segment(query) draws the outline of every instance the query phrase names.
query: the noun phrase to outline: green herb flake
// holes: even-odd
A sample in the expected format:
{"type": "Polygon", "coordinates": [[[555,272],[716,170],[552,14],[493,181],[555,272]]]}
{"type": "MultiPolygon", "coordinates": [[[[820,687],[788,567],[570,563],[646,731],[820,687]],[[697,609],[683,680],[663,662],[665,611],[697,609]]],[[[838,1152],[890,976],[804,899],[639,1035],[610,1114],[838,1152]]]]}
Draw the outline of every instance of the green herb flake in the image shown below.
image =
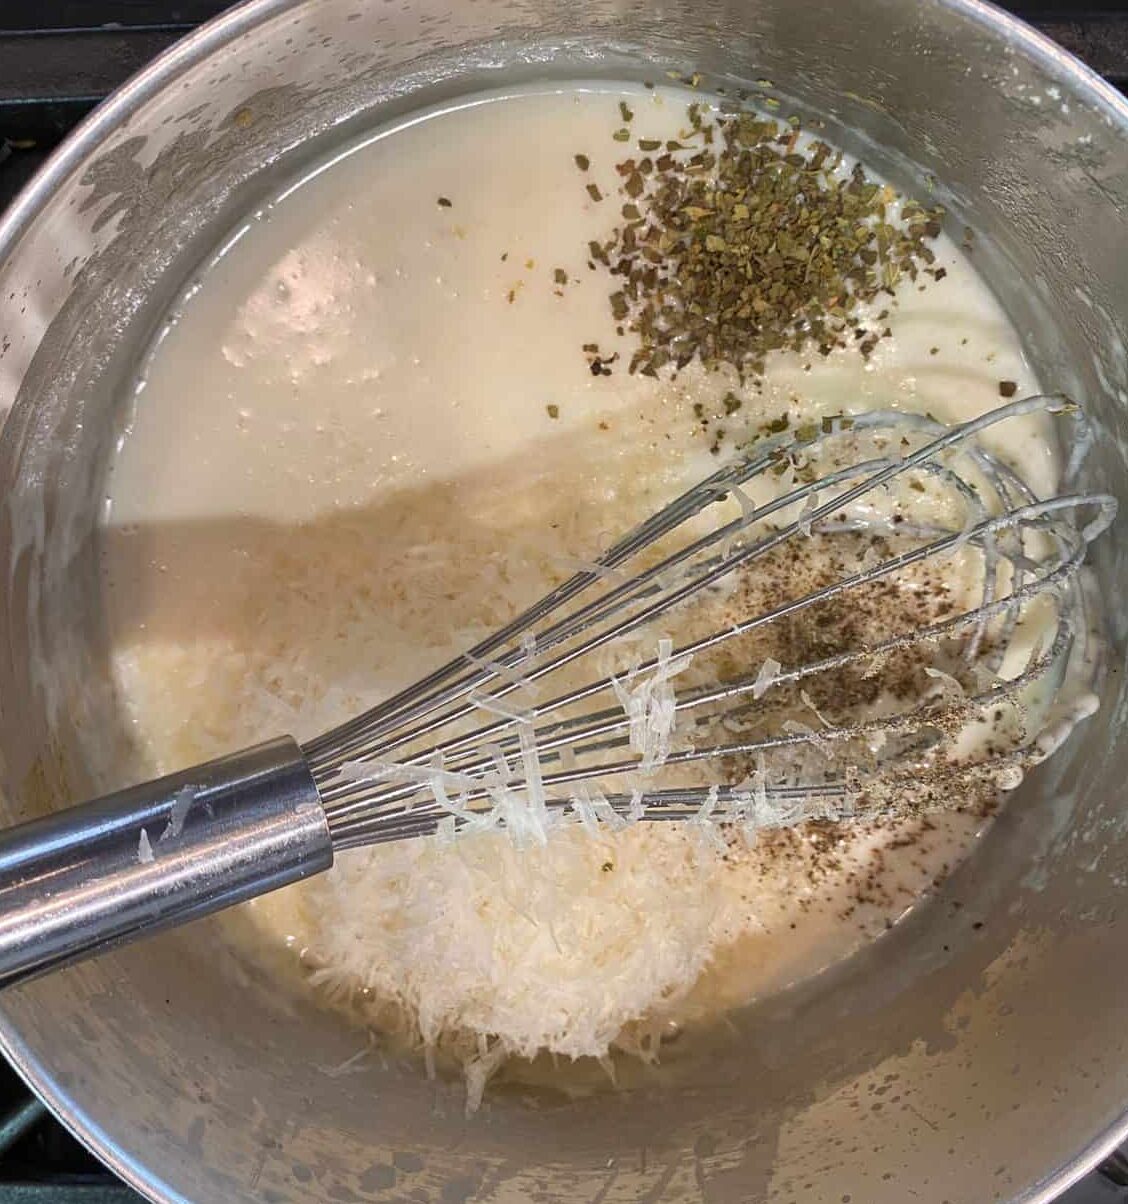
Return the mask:
{"type": "Polygon", "coordinates": [[[588,156],[579,153],[574,156],[574,160],[577,166],[580,170],[585,172],[589,170],[590,166],[590,160],[588,156]]]}
{"type": "Polygon", "coordinates": [[[588,194],[594,202],[600,202],[603,198],[601,191],[595,183],[588,183],[586,186],[586,190],[588,194]]]}
{"type": "Polygon", "coordinates": [[[559,418],[560,410],[558,404],[547,404],[545,408],[549,418],[554,420],[559,418]]]}
{"type": "Polygon", "coordinates": [[[634,113],[625,101],[619,100],[619,112],[624,123],[630,123],[633,119],[634,113]]]}
{"type": "MultiPolygon", "coordinates": [[[[615,277],[609,303],[617,325],[629,322],[639,344],[629,359],[628,371],[652,376],[664,369],[673,377],[695,360],[708,370],[732,368],[742,383],[762,377],[769,353],[783,351],[809,357],[849,347],[868,358],[890,327],[863,328],[858,316],[905,280],[921,284],[936,277],[935,254],[928,243],[941,232],[943,209],[911,201],[892,211],[893,192],[869,178],[860,164],[844,172],[842,155],[821,140],[800,141],[798,124],[727,105],[718,112],[695,100],[686,107],[688,130],[674,140],[638,139],[642,160],[627,157],[615,166],[625,195],[620,224],[604,242],[589,242],[589,263],[615,277]]],[[[626,143],[625,127],[612,136],[626,143]]]]}
{"type": "Polygon", "coordinates": [[[555,283],[561,286],[567,285],[569,281],[568,273],[563,269],[559,267],[555,269],[553,274],[555,283]]]}
{"type": "Polygon", "coordinates": [[[620,142],[625,142],[629,140],[630,135],[629,130],[624,127],[617,130],[612,134],[613,140],[620,142]]]}
{"type": "Polygon", "coordinates": [[[443,208],[451,208],[453,203],[450,199],[444,196],[439,196],[437,199],[437,204],[443,208]]]}

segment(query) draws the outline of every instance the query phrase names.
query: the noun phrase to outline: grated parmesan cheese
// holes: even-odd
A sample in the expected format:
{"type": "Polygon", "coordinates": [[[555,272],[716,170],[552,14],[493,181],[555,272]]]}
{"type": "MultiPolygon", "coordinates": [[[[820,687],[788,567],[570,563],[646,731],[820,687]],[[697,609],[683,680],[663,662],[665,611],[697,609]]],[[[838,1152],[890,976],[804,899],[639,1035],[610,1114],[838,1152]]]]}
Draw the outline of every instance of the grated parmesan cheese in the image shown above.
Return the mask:
{"type": "Polygon", "coordinates": [[[797,525],[801,534],[808,538],[812,537],[812,516],[819,507],[818,491],[812,491],[808,496],[798,516],[797,525]]]}
{"type": "Polygon", "coordinates": [[[764,660],[752,685],[752,692],[754,700],[759,701],[771,686],[779,679],[782,667],[779,661],[769,657],[764,660]]]}
{"type": "MultiPolygon", "coordinates": [[[[603,1056],[626,1024],[676,1004],[698,977],[714,949],[739,922],[739,906],[712,871],[713,849],[666,825],[638,825],[611,835],[596,820],[597,799],[577,790],[574,817],[556,828],[547,842],[520,849],[500,831],[457,840],[452,849],[428,840],[341,854],[334,873],[308,884],[308,905],[318,917],[316,982],[345,991],[361,986],[398,1005],[413,1019],[420,1041],[433,1047],[454,1031],[488,1039],[498,1059],[511,1053],[529,1057],[545,1049],[567,1057],[603,1056]]],[[[472,1060],[466,1070],[473,1076],[486,1068],[472,1060]]]]}
{"type": "Polygon", "coordinates": [[[170,810],[168,823],[158,838],[158,844],[177,837],[181,834],[188,812],[195,801],[198,787],[192,786],[186,786],[177,791],[174,796],[173,804],[170,810]]]}
{"type": "Polygon", "coordinates": [[[671,660],[673,641],[663,637],[658,642],[658,653],[654,669],[645,675],[631,670],[623,679],[613,678],[612,683],[617,697],[629,721],[629,740],[631,749],[640,754],[640,772],[651,773],[665,763],[669,754],[676,721],[676,697],[670,681],[689,667],[692,657],[688,653],[671,660]]]}

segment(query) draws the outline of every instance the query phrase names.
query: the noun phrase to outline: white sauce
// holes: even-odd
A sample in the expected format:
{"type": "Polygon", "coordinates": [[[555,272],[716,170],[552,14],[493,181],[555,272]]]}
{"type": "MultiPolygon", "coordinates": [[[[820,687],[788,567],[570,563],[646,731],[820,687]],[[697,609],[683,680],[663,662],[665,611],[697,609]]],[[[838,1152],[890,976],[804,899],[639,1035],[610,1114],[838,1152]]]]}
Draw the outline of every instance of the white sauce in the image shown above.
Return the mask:
{"type": "MultiPolygon", "coordinates": [[[[629,351],[607,312],[608,277],[587,268],[587,246],[615,224],[618,99],[629,96],[635,137],[677,137],[685,115],[685,93],[588,86],[495,97],[420,119],[351,147],[279,195],[236,232],[172,314],[149,359],[111,477],[103,564],[118,676],[144,772],[162,773],[284,731],[304,739],[382,698],[469,645],[638,518],[715,465],[691,408],[725,393],[730,382],[688,369],[673,385],[625,374],[593,378],[580,345],[629,351]],[[590,179],[609,199],[595,204],[583,190],[590,179]],[[554,268],[576,279],[559,296],[554,268]],[[590,155],[591,173],[579,173],[573,153],[590,155]]],[[[259,901],[248,911],[259,940],[297,953],[341,989],[369,987],[364,1005],[387,1021],[389,1002],[403,1004],[429,1040],[450,1026],[510,1037],[508,1049],[598,1053],[629,1022],[707,1015],[816,972],[879,933],[963,856],[984,821],[954,810],[933,818],[844,831],[833,868],[802,834],[786,837],[787,856],[762,844],[724,862],[702,852],[695,835],[666,825],[638,828],[596,845],[572,834],[543,853],[519,855],[494,836],[451,850],[428,843],[347,853],[327,878],[259,901]],[[529,994],[560,1004],[530,1022],[529,994]],[[610,883],[637,872],[637,890],[615,895],[610,883]],[[598,963],[604,978],[585,984],[583,967],[598,963]]],[[[923,289],[902,285],[888,321],[894,332],[867,361],[855,352],[771,358],[761,401],[741,413],[749,428],[789,407],[804,416],[898,406],[961,420],[999,404],[999,380],[1017,381],[1019,395],[1037,390],[1014,331],[966,257],[945,237],[935,245],[947,278],[923,289]]],[[[1005,453],[1037,490],[1053,487],[1057,460],[1042,424],[1034,420],[1007,424],[1005,453]]]]}

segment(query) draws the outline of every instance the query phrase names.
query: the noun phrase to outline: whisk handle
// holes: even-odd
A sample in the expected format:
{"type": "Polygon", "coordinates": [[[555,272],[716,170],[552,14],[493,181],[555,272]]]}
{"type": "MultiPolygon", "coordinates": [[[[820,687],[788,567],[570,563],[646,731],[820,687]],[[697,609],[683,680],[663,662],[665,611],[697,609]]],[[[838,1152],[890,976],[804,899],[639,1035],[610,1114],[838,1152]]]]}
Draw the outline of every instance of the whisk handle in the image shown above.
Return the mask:
{"type": "Polygon", "coordinates": [[[323,807],[307,763],[294,740],[284,738],[0,832],[0,989],[133,940],[178,925],[325,870],[333,863],[333,851],[323,807]]]}

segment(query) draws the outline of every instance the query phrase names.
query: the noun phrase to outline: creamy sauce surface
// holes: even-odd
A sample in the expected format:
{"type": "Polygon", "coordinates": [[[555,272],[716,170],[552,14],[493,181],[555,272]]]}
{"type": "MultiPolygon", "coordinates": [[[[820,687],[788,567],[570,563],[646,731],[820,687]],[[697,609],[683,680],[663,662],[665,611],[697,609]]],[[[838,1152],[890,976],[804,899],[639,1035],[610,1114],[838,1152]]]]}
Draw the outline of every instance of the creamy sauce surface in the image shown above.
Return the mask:
{"type": "MultiPolygon", "coordinates": [[[[286,731],[302,740],[382,699],[480,638],[569,573],[568,557],[586,557],[718,463],[693,406],[716,403],[733,381],[690,368],[672,382],[627,375],[632,336],[616,334],[606,273],[588,268],[588,240],[606,238],[617,217],[618,101],[630,98],[634,137],[676,138],[685,121],[686,92],[579,85],[496,96],[421,118],[345,149],[246,219],[173,310],[144,367],[111,475],[102,560],[117,682],[131,719],[139,772],[162,773],[286,731]],[[623,354],[612,376],[592,376],[583,343],[623,354]],[[592,162],[583,176],[573,160],[582,151],[592,162]]],[[[625,923],[609,893],[607,863],[633,864],[665,890],[637,897],[660,941],[620,950],[622,1008],[589,1020],[586,1040],[644,1043],[646,1025],[709,1016],[819,971],[885,930],[965,854],[986,820],[955,809],[933,817],[815,833],[804,829],[745,846],[723,861],[688,847],[697,836],[665,825],[608,838],[597,856],[566,849],[520,868],[488,846],[459,855],[427,845],[348,852],[327,878],[262,899],[232,920],[233,935],[289,951],[295,975],[333,989],[372,1020],[438,1036],[442,1009],[424,976],[454,962],[482,997],[464,1015],[472,1033],[496,1033],[529,965],[553,991],[625,923]],[[567,882],[569,920],[551,940],[540,938],[559,899],[494,909],[525,873],[567,882]]],[[[732,420],[719,453],[767,420],[899,407],[958,421],[998,405],[1000,380],[1037,390],[1016,334],[964,252],[943,235],[935,247],[943,281],[899,286],[887,321],[893,332],[867,360],[854,352],[770,356],[762,388],[732,420]]],[[[1037,490],[1053,487],[1057,457],[1043,425],[1035,419],[1007,425],[1005,455],[1037,490]]],[[[586,1053],[582,1040],[558,1037],[561,1052],[586,1053]]]]}

